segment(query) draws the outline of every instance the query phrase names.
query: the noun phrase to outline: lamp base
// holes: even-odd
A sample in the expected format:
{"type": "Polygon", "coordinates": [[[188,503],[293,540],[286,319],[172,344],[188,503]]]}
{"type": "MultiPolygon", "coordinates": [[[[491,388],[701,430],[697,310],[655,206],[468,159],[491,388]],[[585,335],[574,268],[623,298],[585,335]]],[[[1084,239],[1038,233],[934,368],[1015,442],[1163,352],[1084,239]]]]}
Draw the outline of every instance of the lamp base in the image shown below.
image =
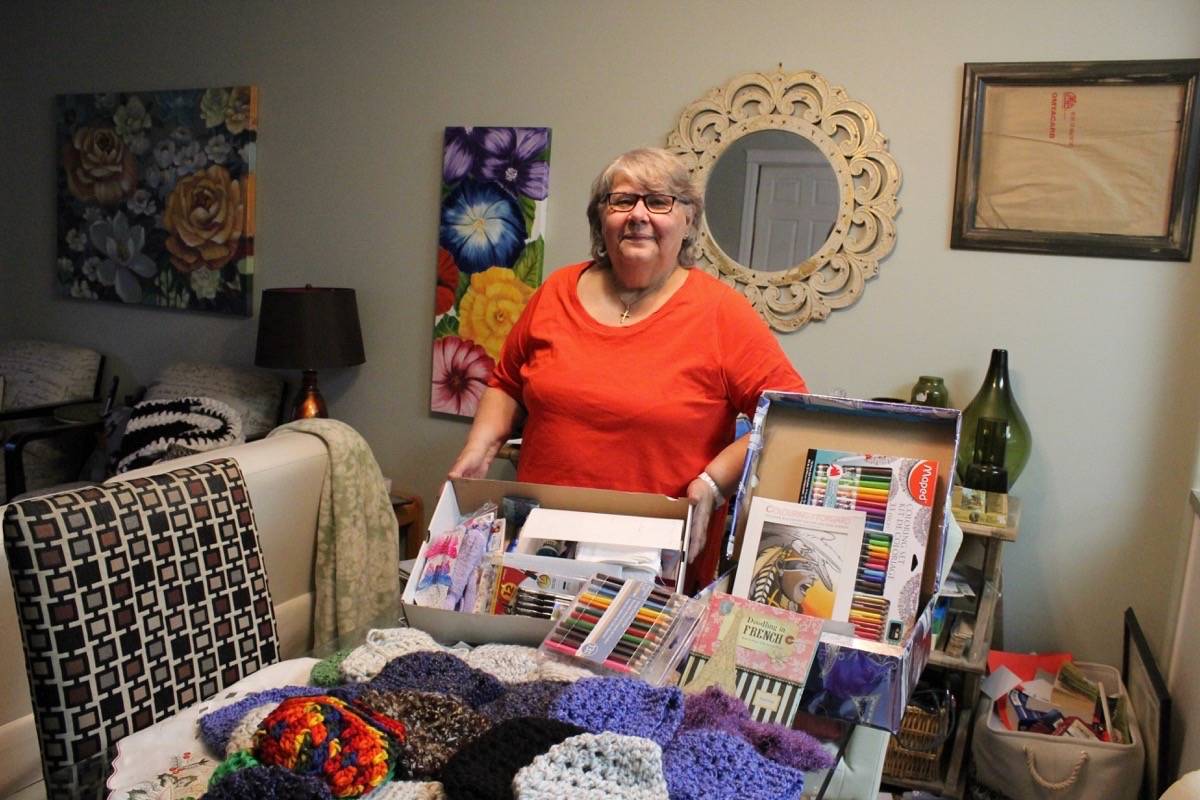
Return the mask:
{"type": "Polygon", "coordinates": [[[318,388],[317,375],[316,370],[304,370],[302,374],[302,383],[296,395],[292,410],[292,420],[310,418],[327,418],[328,416],[326,404],[318,388]]]}

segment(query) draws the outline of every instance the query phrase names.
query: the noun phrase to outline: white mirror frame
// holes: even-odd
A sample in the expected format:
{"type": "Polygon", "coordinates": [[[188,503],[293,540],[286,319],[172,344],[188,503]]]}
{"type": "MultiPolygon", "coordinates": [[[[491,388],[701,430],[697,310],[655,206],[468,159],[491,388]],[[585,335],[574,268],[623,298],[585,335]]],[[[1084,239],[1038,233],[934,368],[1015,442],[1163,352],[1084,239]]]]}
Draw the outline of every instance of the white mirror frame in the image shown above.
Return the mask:
{"type": "Polygon", "coordinates": [[[782,332],[793,332],[811,321],[826,319],[831,310],[848,307],[860,297],[866,280],[876,276],[879,262],[894,249],[900,173],[871,110],[813,71],[786,73],[781,70],[769,73],[746,72],[685,108],[677,127],[668,137],[667,148],[685,160],[702,194],[706,191],[710,171],[724,151],[734,142],[750,133],[766,130],[789,130],[811,141],[829,160],[838,178],[840,205],[837,222],[821,249],[804,261],[784,271],[759,271],[740,264],[717,245],[706,219],[701,220],[698,265],[741,291],[771,327],[782,332]]]}

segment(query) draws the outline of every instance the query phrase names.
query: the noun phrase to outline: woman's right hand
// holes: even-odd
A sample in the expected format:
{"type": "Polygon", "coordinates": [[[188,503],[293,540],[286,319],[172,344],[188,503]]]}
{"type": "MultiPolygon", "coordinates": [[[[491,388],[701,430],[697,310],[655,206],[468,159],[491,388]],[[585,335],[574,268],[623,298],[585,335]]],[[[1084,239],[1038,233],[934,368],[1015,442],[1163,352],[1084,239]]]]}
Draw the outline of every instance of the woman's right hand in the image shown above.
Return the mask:
{"type": "Polygon", "coordinates": [[[482,449],[468,444],[458,456],[448,472],[448,478],[485,478],[494,456],[496,449],[482,449]]]}

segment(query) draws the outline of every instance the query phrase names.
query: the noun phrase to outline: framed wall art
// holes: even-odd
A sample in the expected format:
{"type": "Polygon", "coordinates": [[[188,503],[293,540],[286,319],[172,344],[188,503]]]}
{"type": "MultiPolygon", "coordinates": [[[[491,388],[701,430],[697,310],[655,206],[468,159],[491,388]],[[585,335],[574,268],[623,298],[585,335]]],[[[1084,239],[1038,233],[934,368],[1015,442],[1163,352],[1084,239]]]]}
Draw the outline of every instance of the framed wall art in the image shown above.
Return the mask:
{"type": "Polygon", "coordinates": [[[258,98],[256,86],[237,86],[204,89],[59,95],[56,99],[57,161],[57,282],[63,293],[73,298],[247,316],[252,313],[255,176],[258,98]]]}
{"type": "Polygon", "coordinates": [[[956,187],[950,247],[954,248],[1187,261],[1191,257],[1200,166],[1200,111],[1195,103],[1200,59],[1189,60],[1021,63],[967,63],[965,67],[956,187]]]}
{"type": "Polygon", "coordinates": [[[1132,608],[1127,608],[1124,615],[1124,638],[1122,662],[1122,678],[1128,692],[1145,746],[1145,766],[1140,798],[1151,800],[1160,796],[1172,782],[1168,767],[1171,702],[1166,685],[1132,608]]]}
{"type": "Polygon", "coordinates": [[[542,279],[549,180],[550,129],[541,127],[449,127],[445,129],[432,356],[431,411],[473,418],[505,339],[542,279]]]}

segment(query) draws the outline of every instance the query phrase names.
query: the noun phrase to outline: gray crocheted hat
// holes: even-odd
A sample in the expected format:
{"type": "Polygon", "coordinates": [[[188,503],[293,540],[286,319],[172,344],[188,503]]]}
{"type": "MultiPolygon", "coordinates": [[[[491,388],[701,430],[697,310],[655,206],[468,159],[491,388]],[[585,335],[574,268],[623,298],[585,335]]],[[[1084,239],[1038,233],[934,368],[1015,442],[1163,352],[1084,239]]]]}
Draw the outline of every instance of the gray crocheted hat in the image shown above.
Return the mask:
{"type": "Polygon", "coordinates": [[[624,800],[668,800],[668,790],[664,775],[661,747],[648,739],[609,733],[576,735],[554,746],[516,773],[513,782],[514,796],[519,800],[608,800],[615,797],[624,800]]]}

